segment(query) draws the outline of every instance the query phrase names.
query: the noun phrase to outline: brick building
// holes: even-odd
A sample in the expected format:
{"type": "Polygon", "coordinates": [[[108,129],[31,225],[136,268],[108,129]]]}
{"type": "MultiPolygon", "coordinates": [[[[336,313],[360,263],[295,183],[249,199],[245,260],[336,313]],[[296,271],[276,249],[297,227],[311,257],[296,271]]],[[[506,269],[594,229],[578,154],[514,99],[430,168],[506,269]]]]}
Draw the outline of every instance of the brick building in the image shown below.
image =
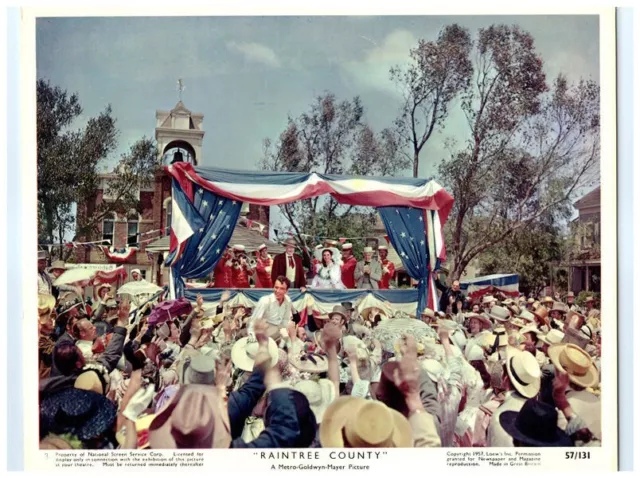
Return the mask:
{"type": "MultiPolygon", "coordinates": [[[[132,269],[139,268],[146,279],[157,284],[164,284],[168,282],[168,272],[162,265],[164,257],[163,252],[147,251],[147,247],[168,235],[171,218],[171,179],[163,170],[156,174],[154,182],[150,187],[138,191],[142,207],[142,214],[133,211],[128,214],[115,214],[104,219],[98,228],[99,232],[91,238],[77,238],[79,242],[109,239],[115,250],[136,247],[136,251],[123,265],[129,274],[132,269]]],[[[200,164],[204,133],[203,125],[204,115],[190,112],[180,100],[171,111],[156,111],[155,139],[162,164],[167,165],[175,161],[186,161],[196,165],[200,164]]],[[[92,214],[98,204],[109,199],[106,195],[108,181],[115,176],[111,174],[100,175],[100,185],[94,200],[84,204],[79,204],[77,210],[78,219],[92,214]]],[[[76,254],[76,262],[90,264],[108,264],[113,263],[106,255],[97,249],[77,249],[76,254]]],[[[246,217],[265,225],[265,238],[268,234],[269,208],[246,204],[242,212],[246,217]]]]}

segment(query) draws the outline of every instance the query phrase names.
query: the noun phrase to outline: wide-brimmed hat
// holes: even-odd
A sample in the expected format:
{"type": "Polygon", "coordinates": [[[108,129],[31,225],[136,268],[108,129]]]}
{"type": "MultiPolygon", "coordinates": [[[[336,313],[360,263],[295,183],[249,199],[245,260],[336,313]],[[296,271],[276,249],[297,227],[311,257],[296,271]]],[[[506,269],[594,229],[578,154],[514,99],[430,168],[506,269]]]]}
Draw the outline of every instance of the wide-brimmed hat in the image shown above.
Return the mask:
{"type": "Polygon", "coordinates": [[[578,329],[582,327],[586,322],[586,316],[575,311],[570,311],[566,318],[566,322],[570,325],[568,326],[578,329]]]}
{"type": "Polygon", "coordinates": [[[516,440],[535,447],[570,447],[574,446],[570,437],[557,426],[557,412],[555,407],[541,401],[530,399],[525,402],[520,411],[505,411],[500,414],[499,418],[500,424],[507,433],[516,440]]]}
{"type": "Polygon", "coordinates": [[[197,353],[192,356],[186,356],[183,360],[179,374],[180,383],[184,385],[192,384],[213,385],[215,382],[215,370],[216,366],[215,359],[201,353],[197,353]]]}
{"type": "Polygon", "coordinates": [[[342,448],[346,446],[353,448],[413,448],[413,435],[411,427],[408,421],[403,415],[380,402],[351,396],[345,396],[337,399],[326,409],[319,431],[320,442],[323,448],[342,448]]]}
{"type": "Polygon", "coordinates": [[[432,309],[428,308],[426,308],[422,311],[421,316],[426,316],[431,318],[435,318],[435,313],[432,309]]]}
{"type": "Polygon", "coordinates": [[[553,303],[555,302],[553,298],[549,296],[545,296],[543,300],[541,302],[544,304],[549,303],[553,303]]]}
{"type": "Polygon", "coordinates": [[[333,307],[332,311],[327,314],[327,318],[329,319],[333,316],[338,314],[345,323],[348,320],[347,315],[347,311],[343,306],[339,305],[333,307]]]}
{"type": "Polygon", "coordinates": [[[526,326],[527,325],[522,319],[518,317],[514,317],[508,322],[512,325],[518,328],[522,328],[526,326]]]}
{"type": "Polygon", "coordinates": [[[541,305],[537,307],[536,307],[531,311],[537,318],[548,326],[549,326],[549,318],[548,320],[549,311],[545,306],[541,305]]]}
{"type": "Polygon", "coordinates": [[[508,310],[504,307],[498,306],[493,306],[488,313],[490,318],[499,322],[505,322],[509,321],[511,316],[508,310]]]}
{"type": "Polygon", "coordinates": [[[575,298],[575,295],[573,291],[569,291],[567,295],[567,298],[572,297],[570,298],[575,298]]]}
{"type": "Polygon", "coordinates": [[[281,244],[285,246],[285,247],[288,246],[298,247],[298,246],[295,240],[291,238],[287,238],[289,239],[284,240],[281,244]]]}
{"type": "Polygon", "coordinates": [[[336,392],[334,384],[329,379],[319,379],[318,381],[310,380],[303,380],[296,383],[293,388],[304,395],[309,402],[309,405],[315,416],[317,423],[321,423],[327,408],[336,398],[336,392]]]}
{"type": "Polygon", "coordinates": [[[529,310],[522,308],[524,309],[521,309],[520,313],[517,317],[522,320],[526,322],[535,322],[535,316],[529,310]]]}
{"type": "Polygon", "coordinates": [[[303,352],[298,355],[292,355],[289,359],[290,364],[301,372],[314,374],[318,374],[328,372],[329,364],[327,356],[319,353],[307,353],[303,352]]]}
{"type": "Polygon", "coordinates": [[[559,344],[550,346],[547,353],[551,361],[556,368],[567,373],[571,382],[583,388],[592,387],[598,383],[599,377],[599,373],[592,359],[585,350],[573,344],[559,344]]]}
{"type": "Polygon", "coordinates": [[[465,315],[469,320],[470,320],[474,319],[479,321],[483,329],[490,329],[492,328],[492,324],[490,320],[487,315],[483,314],[475,313],[470,313],[465,315]]]}
{"type": "Polygon", "coordinates": [[[64,261],[58,260],[57,260],[53,262],[49,268],[49,271],[60,270],[67,270],[67,268],[64,261]]]}
{"type": "Polygon", "coordinates": [[[506,367],[511,383],[520,394],[527,398],[531,398],[535,396],[539,393],[541,384],[541,368],[536,359],[531,353],[523,351],[513,347],[507,347],[506,367]]]}
{"type": "Polygon", "coordinates": [[[117,411],[115,404],[100,393],[74,388],[69,388],[43,399],[40,406],[40,417],[41,429],[56,434],[71,434],[84,441],[97,438],[112,428],[115,422],[117,411]]]}
{"type": "Polygon", "coordinates": [[[363,319],[367,322],[372,322],[375,318],[371,316],[371,312],[372,312],[374,308],[377,308],[379,312],[380,320],[387,320],[388,316],[386,315],[384,310],[380,307],[366,307],[368,308],[363,309],[360,315],[361,315],[363,319]]]}
{"type": "Polygon", "coordinates": [[[595,300],[593,296],[587,296],[585,300],[585,304],[589,302],[595,302],[595,300]]]}
{"type": "Polygon", "coordinates": [[[185,449],[208,448],[228,448],[231,441],[229,419],[224,404],[215,387],[204,385],[187,385],[179,388],[176,394],[156,416],[149,427],[149,443],[152,449],[185,449]]]}
{"type": "Polygon", "coordinates": [[[545,332],[540,331],[537,336],[540,341],[548,345],[560,344],[563,339],[565,334],[561,331],[557,329],[552,329],[547,333],[543,333],[545,332]]]}
{"type": "Polygon", "coordinates": [[[560,312],[563,314],[569,313],[569,309],[567,305],[561,302],[555,301],[554,300],[552,308],[550,310],[551,312],[555,311],[560,312]]]}
{"type": "MultiPolygon", "coordinates": [[[[232,348],[231,355],[233,364],[238,368],[245,371],[252,371],[254,366],[256,354],[257,354],[259,346],[258,342],[254,339],[249,337],[244,337],[235,342],[232,348]]],[[[271,357],[271,365],[272,367],[276,365],[278,361],[278,347],[275,341],[271,338],[269,338],[268,348],[269,354],[271,357]]]]}
{"type": "Polygon", "coordinates": [[[488,304],[492,302],[496,301],[496,298],[490,295],[486,295],[488,296],[484,296],[482,300],[482,304],[488,304]]]}

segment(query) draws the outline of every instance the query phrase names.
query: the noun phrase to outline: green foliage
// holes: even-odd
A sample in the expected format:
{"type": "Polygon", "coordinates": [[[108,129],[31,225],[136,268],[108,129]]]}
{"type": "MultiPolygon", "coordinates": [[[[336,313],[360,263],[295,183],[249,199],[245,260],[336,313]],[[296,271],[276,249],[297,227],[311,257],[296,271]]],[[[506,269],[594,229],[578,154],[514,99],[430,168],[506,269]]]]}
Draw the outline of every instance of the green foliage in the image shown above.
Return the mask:
{"type": "MultiPolygon", "coordinates": [[[[81,204],[95,197],[99,182],[98,166],[116,149],[118,133],[110,105],[97,116],[89,119],[83,128],[72,130],[71,126],[83,111],[78,97],[40,78],[37,82],[37,141],[39,242],[51,243],[61,242],[77,221],[72,211],[73,204],[81,204]]],[[[155,147],[151,140],[144,138],[132,146],[131,151],[121,159],[121,170],[115,175],[112,182],[116,190],[116,201],[102,203],[92,215],[86,218],[76,231],[77,235],[90,234],[105,215],[114,211],[126,211],[139,208],[139,202],[136,195],[137,187],[148,183],[157,166],[155,147]]],[[[56,254],[65,260],[64,248],[60,247],[56,254]]]]}
{"type": "MultiPolygon", "coordinates": [[[[368,125],[362,122],[364,110],[358,97],[350,101],[338,101],[333,94],[328,93],[316,98],[308,111],[295,118],[289,118],[287,127],[281,134],[276,145],[267,139],[264,143],[264,156],[260,164],[263,169],[272,171],[313,172],[327,174],[378,175],[383,176],[392,175],[409,165],[400,153],[400,146],[394,134],[388,129],[376,135],[368,125]]],[[[283,205],[279,207],[300,244],[308,247],[313,246],[312,241],[314,237],[358,237],[370,235],[375,219],[374,209],[342,205],[330,197],[317,197],[283,205]]]]}
{"type": "Polygon", "coordinates": [[[598,307],[600,303],[601,297],[600,293],[596,292],[588,291],[582,291],[575,297],[575,303],[580,307],[585,307],[587,297],[593,297],[595,300],[595,306],[598,307]]]}

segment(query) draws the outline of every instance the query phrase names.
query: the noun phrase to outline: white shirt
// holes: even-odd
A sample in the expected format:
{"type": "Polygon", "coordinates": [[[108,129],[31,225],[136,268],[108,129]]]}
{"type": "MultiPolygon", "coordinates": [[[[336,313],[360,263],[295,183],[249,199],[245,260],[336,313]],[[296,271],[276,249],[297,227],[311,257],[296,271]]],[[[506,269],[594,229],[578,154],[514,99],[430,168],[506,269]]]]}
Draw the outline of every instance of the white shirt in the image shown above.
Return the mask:
{"type": "Polygon", "coordinates": [[[494,413],[491,418],[487,433],[487,447],[514,447],[513,438],[503,429],[499,419],[501,413],[505,411],[514,411],[519,412],[527,400],[517,393],[509,392],[507,397],[503,403],[494,413]]]}
{"type": "Polygon", "coordinates": [[[256,320],[265,319],[268,324],[280,327],[286,327],[292,318],[292,303],[289,297],[286,295],[281,305],[275,297],[275,292],[268,295],[261,298],[258,302],[250,320],[248,327],[248,333],[253,335],[253,325],[256,320]]]}
{"type": "Polygon", "coordinates": [[[295,281],[296,275],[295,258],[293,256],[285,255],[286,261],[286,276],[289,280],[292,285],[295,281]],[[291,261],[293,262],[294,266],[295,267],[290,267],[291,261]]]}
{"type": "Polygon", "coordinates": [[[38,293],[41,294],[46,294],[51,295],[52,293],[52,287],[51,282],[48,282],[43,276],[43,274],[48,274],[46,271],[41,274],[39,272],[38,277],[38,293]]]}

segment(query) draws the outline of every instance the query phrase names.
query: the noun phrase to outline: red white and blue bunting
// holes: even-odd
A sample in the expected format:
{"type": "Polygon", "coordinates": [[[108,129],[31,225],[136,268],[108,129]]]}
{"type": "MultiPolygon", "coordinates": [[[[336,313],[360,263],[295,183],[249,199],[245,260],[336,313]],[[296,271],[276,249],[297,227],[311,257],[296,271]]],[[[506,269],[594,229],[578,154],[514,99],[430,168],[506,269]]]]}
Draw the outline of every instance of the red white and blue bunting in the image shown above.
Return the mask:
{"type": "Polygon", "coordinates": [[[112,247],[103,247],[103,251],[106,257],[110,260],[114,262],[122,263],[126,262],[132,258],[136,253],[138,249],[135,247],[129,247],[117,249],[112,247]]]}

